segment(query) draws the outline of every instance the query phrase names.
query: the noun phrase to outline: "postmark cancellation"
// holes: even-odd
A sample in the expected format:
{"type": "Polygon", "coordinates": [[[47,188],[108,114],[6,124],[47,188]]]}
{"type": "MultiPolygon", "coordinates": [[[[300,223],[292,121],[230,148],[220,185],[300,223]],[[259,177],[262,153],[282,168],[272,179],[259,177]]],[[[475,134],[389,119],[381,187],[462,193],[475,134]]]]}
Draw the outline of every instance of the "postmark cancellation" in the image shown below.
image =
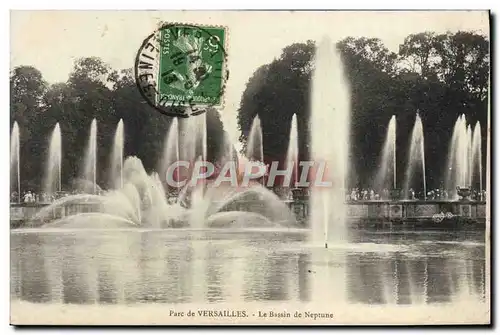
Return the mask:
{"type": "Polygon", "coordinates": [[[224,26],[201,26],[179,23],[166,23],[146,38],[143,42],[137,54],[135,64],[135,77],[138,89],[148,104],[163,114],[172,116],[187,117],[203,113],[207,107],[221,108],[223,104],[224,89],[228,74],[226,61],[227,57],[225,46],[227,38],[226,34],[227,30],[224,26]]]}

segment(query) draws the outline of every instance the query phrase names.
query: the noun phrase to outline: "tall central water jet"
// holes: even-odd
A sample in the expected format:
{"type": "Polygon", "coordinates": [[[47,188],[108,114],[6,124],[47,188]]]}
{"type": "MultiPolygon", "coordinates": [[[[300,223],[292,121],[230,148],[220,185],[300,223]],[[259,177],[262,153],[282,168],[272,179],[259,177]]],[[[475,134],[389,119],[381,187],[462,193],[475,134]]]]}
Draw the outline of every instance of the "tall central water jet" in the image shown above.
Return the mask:
{"type": "Polygon", "coordinates": [[[287,160],[286,158],[287,169],[292,167],[293,171],[293,175],[292,182],[294,183],[298,182],[298,140],[297,119],[295,113],[292,118],[291,126],[290,131],[288,148],[287,153],[287,160]]]}
{"type": "Polygon", "coordinates": [[[61,133],[59,123],[56,123],[51,136],[49,149],[49,153],[47,159],[46,165],[46,169],[44,181],[44,192],[48,194],[52,194],[56,191],[61,191],[62,185],[61,179],[62,151],[61,133]]]}
{"type": "Polygon", "coordinates": [[[235,161],[236,157],[235,156],[235,150],[232,142],[227,132],[224,132],[223,140],[224,142],[224,152],[225,160],[228,161],[235,161]]]}
{"type": "Polygon", "coordinates": [[[376,175],[374,188],[379,191],[384,188],[389,189],[392,187],[394,190],[396,187],[396,117],[397,116],[393,115],[390,120],[385,141],[383,148],[380,167],[376,175]]]}
{"type": "Polygon", "coordinates": [[[19,126],[16,120],[13,125],[10,142],[10,171],[16,173],[13,179],[11,174],[11,180],[16,180],[17,184],[16,186],[17,192],[17,200],[19,204],[21,202],[21,198],[20,175],[20,135],[19,126]]]}
{"type": "Polygon", "coordinates": [[[95,118],[92,121],[90,131],[85,160],[84,171],[84,180],[92,182],[93,192],[95,195],[97,192],[97,132],[97,122],[95,118]]]}
{"type": "Polygon", "coordinates": [[[251,160],[263,162],[263,146],[261,121],[258,115],[256,115],[253,120],[250,132],[248,136],[248,143],[246,151],[247,158],[251,160]]]}
{"type": "Polygon", "coordinates": [[[311,99],[311,152],[312,158],[316,163],[324,162],[326,166],[323,180],[332,182],[332,187],[311,186],[311,223],[313,244],[324,241],[326,247],[330,237],[334,237],[336,241],[342,240],[345,236],[346,207],[345,202],[345,181],[347,176],[348,162],[348,152],[350,125],[350,96],[348,83],[345,77],[343,65],[339,54],[329,38],[324,38],[317,48],[315,56],[315,68],[312,76],[311,99]],[[332,134],[336,135],[332,141],[332,134]]]}
{"type": "MultiPolygon", "coordinates": [[[[161,178],[165,178],[167,170],[172,164],[176,164],[177,167],[180,158],[179,147],[179,135],[178,120],[177,118],[173,118],[166,136],[164,144],[163,156],[160,165],[159,170],[161,174],[161,178]]],[[[179,174],[178,167],[177,169],[176,167],[174,179],[178,182],[179,174]]],[[[168,183],[165,183],[166,187],[168,187],[168,183]]]]}
{"type": "Polygon", "coordinates": [[[466,151],[464,157],[463,156],[465,167],[466,167],[465,172],[465,176],[466,184],[464,185],[470,186],[472,181],[472,132],[471,127],[469,124],[466,129],[466,151]]]}
{"type": "Polygon", "coordinates": [[[412,133],[408,161],[407,170],[406,170],[404,186],[405,198],[408,199],[410,187],[423,187],[424,200],[427,196],[426,185],[425,158],[423,125],[420,117],[418,113],[417,113],[415,122],[412,133]],[[421,184],[419,183],[413,184],[414,181],[417,167],[421,167],[421,184]]]}
{"type": "Polygon", "coordinates": [[[197,118],[197,127],[196,136],[197,146],[196,157],[197,157],[201,155],[203,161],[207,161],[207,124],[206,113],[204,113],[198,117],[197,118]]]}
{"type": "Polygon", "coordinates": [[[110,179],[111,185],[115,188],[123,188],[123,167],[124,145],[124,126],[123,121],[121,118],[117,126],[115,133],[112,152],[111,156],[110,169],[110,179]]]}

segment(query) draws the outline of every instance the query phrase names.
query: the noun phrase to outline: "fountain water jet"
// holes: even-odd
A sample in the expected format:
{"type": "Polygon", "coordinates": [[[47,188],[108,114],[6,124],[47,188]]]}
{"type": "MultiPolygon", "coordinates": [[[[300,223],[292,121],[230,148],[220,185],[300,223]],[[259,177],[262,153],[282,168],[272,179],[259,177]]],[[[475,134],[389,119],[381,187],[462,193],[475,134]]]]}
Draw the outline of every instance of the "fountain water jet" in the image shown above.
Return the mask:
{"type": "Polygon", "coordinates": [[[390,120],[385,141],[383,148],[381,162],[380,167],[376,175],[374,188],[379,191],[384,188],[390,189],[392,187],[394,190],[396,187],[396,117],[397,116],[393,115],[390,120]],[[388,179],[392,176],[392,180],[388,179]]]}
{"type": "Polygon", "coordinates": [[[289,140],[286,163],[288,168],[291,166],[293,169],[293,177],[292,182],[297,183],[299,179],[298,178],[298,142],[297,119],[295,113],[292,118],[290,130],[289,140]]]}
{"type": "Polygon", "coordinates": [[[88,181],[92,182],[93,186],[93,194],[97,193],[97,175],[96,177],[97,171],[97,120],[94,118],[92,121],[90,131],[85,160],[84,169],[84,174],[83,178],[88,181]]]}
{"type": "Polygon", "coordinates": [[[17,184],[16,187],[18,195],[18,203],[22,202],[21,201],[21,197],[20,174],[20,134],[19,127],[17,121],[15,121],[12,129],[10,143],[10,169],[11,173],[15,171],[15,178],[10,178],[16,180],[17,184]]]}
{"type": "Polygon", "coordinates": [[[471,178],[479,178],[479,186],[478,188],[481,193],[482,191],[482,159],[481,136],[481,128],[480,123],[478,120],[475,126],[473,132],[472,147],[472,172],[473,176],[471,178]]]}
{"type": "Polygon", "coordinates": [[[256,115],[253,120],[250,132],[248,136],[248,142],[246,154],[249,160],[264,162],[263,151],[262,128],[260,119],[258,115],[256,115]]]}
{"type": "MultiPolygon", "coordinates": [[[[178,119],[174,118],[171,123],[168,131],[165,138],[163,154],[160,165],[159,170],[161,174],[161,177],[165,177],[168,167],[174,164],[178,164],[180,158],[179,147],[179,132],[178,119]]],[[[173,177],[177,180],[179,172],[176,168],[175,173],[177,177],[173,177]]],[[[166,187],[168,187],[168,183],[165,183],[166,187]]],[[[167,192],[169,191],[167,188],[167,192]]]]}
{"type": "Polygon", "coordinates": [[[466,186],[470,186],[472,182],[472,170],[473,172],[472,165],[472,133],[471,126],[469,125],[467,126],[466,135],[466,151],[465,160],[464,164],[466,165],[466,186]]]}
{"type": "Polygon", "coordinates": [[[203,161],[207,161],[207,126],[206,113],[203,113],[200,117],[196,119],[197,121],[197,126],[198,128],[196,133],[197,143],[197,149],[196,153],[197,157],[200,153],[203,161]]]}
{"type": "Polygon", "coordinates": [[[46,164],[46,169],[44,181],[44,192],[48,194],[52,194],[56,191],[61,191],[62,185],[61,181],[62,159],[62,150],[61,133],[59,123],[56,123],[52,133],[50,141],[49,152],[46,164]]]}
{"type": "Polygon", "coordinates": [[[418,113],[417,113],[415,122],[412,133],[407,167],[405,178],[404,186],[405,198],[408,199],[409,197],[409,191],[413,181],[415,172],[417,166],[421,166],[423,192],[424,194],[424,198],[425,200],[427,195],[426,186],[425,161],[425,152],[423,127],[421,119],[418,113]]]}
{"type": "Polygon", "coordinates": [[[191,193],[191,204],[190,208],[184,208],[177,204],[170,205],[167,201],[164,189],[158,174],[154,173],[148,176],[141,162],[137,157],[129,157],[125,160],[123,173],[124,181],[124,187],[118,190],[108,191],[101,195],[85,194],[72,195],[59,199],[36,214],[29,223],[32,227],[39,226],[50,227],[53,221],[57,219],[58,208],[86,203],[86,206],[92,205],[91,212],[85,214],[80,212],[66,217],[62,220],[56,221],[58,226],[69,228],[94,228],[101,225],[108,227],[105,219],[111,219],[116,223],[122,222],[138,227],[160,228],[189,226],[193,228],[203,229],[213,227],[256,227],[297,226],[296,221],[286,205],[273,193],[261,185],[257,185],[242,189],[215,187],[208,185],[194,187],[191,193]],[[231,212],[231,214],[219,214],[222,212],[231,212]]]}
{"type": "Polygon", "coordinates": [[[224,149],[226,160],[227,161],[235,161],[236,158],[235,155],[233,143],[232,143],[228,133],[226,132],[224,132],[224,138],[223,136],[224,145],[224,149]]]}
{"type": "Polygon", "coordinates": [[[345,77],[343,65],[339,54],[329,38],[324,38],[317,48],[315,56],[315,67],[312,78],[311,97],[311,153],[313,161],[326,163],[326,168],[324,179],[332,182],[332,187],[312,187],[311,192],[311,223],[313,244],[324,240],[326,247],[330,236],[334,237],[337,242],[345,238],[346,207],[345,202],[345,181],[347,176],[349,135],[350,127],[350,95],[348,83],[345,77]],[[335,133],[335,141],[330,137],[335,133]]]}
{"type": "Polygon", "coordinates": [[[115,133],[112,152],[111,156],[110,169],[110,181],[114,188],[123,188],[123,176],[124,142],[124,126],[123,121],[121,118],[117,126],[115,133]]]}
{"type": "Polygon", "coordinates": [[[445,176],[445,188],[455,196],[451,197],[458,200],[458,196],[456,193],[456,187],[469,187],[472,179],[472,151],[474,150],[472,141],[473,141],[470,129],[467,125],[466,119],[464,113],[458,117],[458,118],[455,124],[449,148],[447,164],[447,168],[445,176]]]}

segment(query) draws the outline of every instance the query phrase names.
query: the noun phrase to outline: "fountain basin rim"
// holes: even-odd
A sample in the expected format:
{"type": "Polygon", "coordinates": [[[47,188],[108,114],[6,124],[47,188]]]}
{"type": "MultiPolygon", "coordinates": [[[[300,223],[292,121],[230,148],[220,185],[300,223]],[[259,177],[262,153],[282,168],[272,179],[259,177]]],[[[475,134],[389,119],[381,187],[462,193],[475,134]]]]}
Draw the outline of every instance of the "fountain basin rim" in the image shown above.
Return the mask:
{"type": "Polygon", "coordinates": [[[116,228],[43,228],[39,227],[35,228],[16,228],[10,230],[11,234],[49,233],[66,233],[89,232],[137,232],[141,233],[154,232],[165,232],[169,231],[176,232],[223,232],[230,233],[253,232],[286,233],[306,233],[311,230],[308,228],[235,228],[188,228],[190,227],[182,228],[146,228],[144,227],[116,228]]]}

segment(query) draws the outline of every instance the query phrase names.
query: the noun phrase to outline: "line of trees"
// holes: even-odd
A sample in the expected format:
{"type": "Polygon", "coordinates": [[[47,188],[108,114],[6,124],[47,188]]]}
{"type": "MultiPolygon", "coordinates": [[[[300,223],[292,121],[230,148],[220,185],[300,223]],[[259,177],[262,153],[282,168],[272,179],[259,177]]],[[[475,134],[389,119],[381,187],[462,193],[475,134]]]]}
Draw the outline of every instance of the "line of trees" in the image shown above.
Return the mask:
{"type": "MultiPolygon", "coordinates": [[[[488,100],[489,54],[489,42],[487,38],[473,32],[460,31],[455,33],[439,34],[428,32],[409,35],[399,47],[399,53],[392,52],[377,38],[346,38],[335,44],[342,57],[351,89],[351,138],[349,187],[371,187],[373,178],[379,165],[379,160],[389,121],[392,115],[397,115],[397,135],[398,185],[403,183],[411,132],[418,110],[423,122],[425,142],[426,168],[428,188],[438,188],[442,185],[448,150],[454,124],[460,114],[465,114],[468,123],[473,125],[479,120],[482,128],[483,168],[485,167],[488,100]]],[[[309,112],[310,80],[314,65],[312,61],[315,48],[314,41],[289,45],[284,48],[280,57],[258,68],[248,82],[238,112],[238,123],[241,134],[240,139],[245,147],[253,118],[259,115],[263,129],[264,155],[268,160],[285,159],[292,115],[297,114],[300,159],[307,160],[309,156],[309,112]]]]}
{"type": "MultiPolygon", "coordinates": [[[[448,147],[454,123],[459,115],[465,113],[468,123],[481,122],[482,130],[483,166],[485,166],[486,147],[489,62],[489,42],[484,36],[469,32],[439,34],[426,32],[408,36],[401,45],[397,54],[388,50],[378,38],[346,38],[336,44],[343,58],[352,92],[351,149],[350,186],[369,187],[376,171],[389,119],[393,115],[397,115],[398,185],[402,184],[411,130],[418,110],[423,120],[426,151],[428,185],[432,188],[441,186],[448,147]]],[[[165,135],[168,130],[172,119],[157,112],[146,104],[137,90],[131,69],[116,71],[97,57],[77,59],[67,81],[50,85],[44,80],[41,71],[31,66],[20,66],[13,69],[10,76],[10,105],[11,125],[15,120],[19,123],[21,134],[21,177],[22,189],[39,191],[44,173],[50,134],[56,123],[60,122],[63,151],[63,188],[70,188],[73,179],[79,177],[92,119],[98,120],[98,183],[106,188],[108,162],[116,125],[121,117],[124,121],[126,136],[125,155],[136,155],[141,159],[147,171],[157,170],[162,153],[165,135]]],[[[297,114],[300,159],[309,159],[309,93],[315,43],[308,41],[285,46],[280,57],[258,68],[248,82],[238,112],[238,123],[242,142],[245,147],[253,118],[259,115],[263,129],[264,153],[266,160],[284,160],[287,150],[290,125],[293,114],[297,114]]],[[[207,112],[209,160],[214,161],[219,158],[224,130],[217,111],[210,108],[207,112]]]]}
{"type": "MultiPolygon", "coordinates": [[[[67,81],[50,85],[44,80],[41,71],[31,66],[20,66],[13,69],[10,76],[10,105],[11,125],[17,120],[20,130],[21,190],[41,191],[49,145],[49,139],[55,124],[59,122],[62,135],[62,175],[63,189],[71,189],[74,181],[80,177],[92,120],[96,117],[98,126],[98,180],[98,184],[103,187],[108,187],[109,160],[112,147],[114,134],[119,120],[123,119],[126,136],[124,150],[125,156],[134,155],[141,159],[145,168],[149,172],[153,170],[158,171],[162,155],[165,136],[170,126],[172,118],[161,114],[146,104],[137,89],[131,69],[116,71],[100,59],[95,57],[77,59],[67,81]]],[[[208,144],[208,157],[213,161],[220,151],[218,145],[224,135],[218,112],[210,108],[207,112],[208,144]]],[[[13,191],[17,186],[13,182],[13,191]]]]}

